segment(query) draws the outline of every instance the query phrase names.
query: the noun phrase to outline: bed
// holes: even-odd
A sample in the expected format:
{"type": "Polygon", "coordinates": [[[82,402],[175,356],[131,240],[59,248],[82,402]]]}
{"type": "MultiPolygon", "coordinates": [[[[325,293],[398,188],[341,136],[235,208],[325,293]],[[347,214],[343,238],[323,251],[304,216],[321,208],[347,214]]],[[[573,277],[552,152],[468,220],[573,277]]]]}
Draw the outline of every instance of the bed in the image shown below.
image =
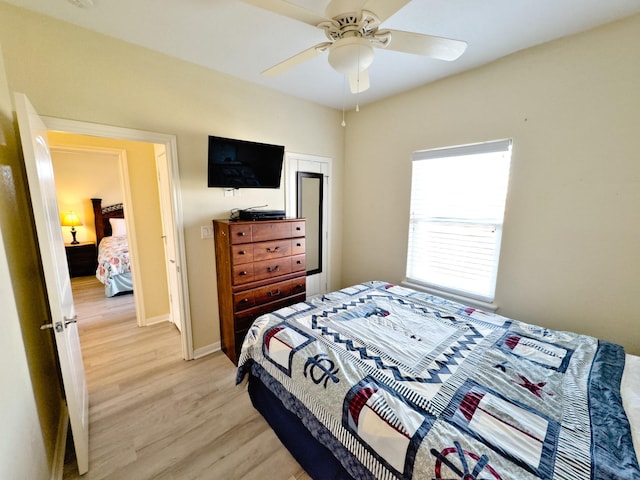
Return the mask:
{"type": "Polygon", "coordinates": [[[238,363],[237,383],[248,379],[248,391],[255,408],[261,413],[305,470],[315,479],[556,479],[640,479],[637,456],[640,402],[640,357],[628,356],[620,346],[583,335],[551,330],[482,311],[434,296],[376,280],[308,300],[257,318],[246,335],[238,363]]]}
{"type": "Polygon", "coordinates": [[[133,292],[133,284],[128,242],[124,220],[123,203],[102,207],[102,199],[91,199],[93,205],[98,251],[98,261],[96,276],[105,287],[105,296],[111,297],[120,294],[133,292]]]}

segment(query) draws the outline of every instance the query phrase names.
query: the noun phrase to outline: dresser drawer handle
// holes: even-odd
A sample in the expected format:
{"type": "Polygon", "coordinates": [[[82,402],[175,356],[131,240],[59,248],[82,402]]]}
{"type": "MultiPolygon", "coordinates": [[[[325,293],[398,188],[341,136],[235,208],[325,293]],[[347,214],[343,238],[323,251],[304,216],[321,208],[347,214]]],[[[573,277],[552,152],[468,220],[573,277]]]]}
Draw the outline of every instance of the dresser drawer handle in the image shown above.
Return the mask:
{"type": "Polygon", "coordinates": [[[281,292],[279,288],[276,292],[270,291],[268,292],[268,296],[273,297],[273,296],[277,296],[281,295],[281,292]]]}
{"type": "Polygon", "coordinates": [[[238,274],[241,276],[245,276],[249,273],[246,271],[242,271],[238,274]]]}
{"type": "Polygon", "coordinates": [[[301,230],[301,227],[298,226],[297,228],[296,226],[296,230],[299,231],[301,230]]]}
{"type": "Polygon", "coordinates": [[[248,303],[249,301],[249,299],[247,298],[242,298],[244,299],[240,300],[240,303],[248,303]]]}
{"type": "Polygon", "coordinates": [[[238,252],[240,256],[241,255],[246,255],[246,251],[243,250],[238,252]]]}
{"type": "Polygon", "coordinates": [[[272,249],[269,247],[266,248],[266,251],[270,253],[274,253],[278,251],[280,247],[278,246],[277,246],[273,249],[272,249]]]}
{"type": "Polygon", "coordinates": [[[242,231],[243,232],[238,232],[238,236],[244,237],[245,235],[246,237],[246,232],[242,231]]]}
{"type": "Polygon", "coordinates": [[[272,273],[270,272],[275,272],[279,271],[279,265],[274,266],[276,267],[267,267],[267,272],[272,273]]]}
{"type": "Polygon", "coordinates": [[[299,266],[302,262],[300,260],[297,260],[296,262],[299,266]]]}
{"type": "Polygon", "coordinates": [[[301,247],[303,245],[301,243],[297,243],[296,245],[297,247],[301,247]]]}

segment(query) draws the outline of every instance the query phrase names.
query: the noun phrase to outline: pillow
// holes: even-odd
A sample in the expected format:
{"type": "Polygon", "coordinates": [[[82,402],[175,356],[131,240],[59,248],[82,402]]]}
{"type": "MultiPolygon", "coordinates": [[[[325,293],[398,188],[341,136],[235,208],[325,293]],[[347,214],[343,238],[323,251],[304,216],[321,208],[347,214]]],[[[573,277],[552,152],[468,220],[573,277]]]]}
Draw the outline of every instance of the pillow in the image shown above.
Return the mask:
{"type": "Polygon", "coordinates": [[[112,231],[112,236],[126,236],[127,232],[126,231],[126,224],[124,218],[110,218],[109,221],[111,225],[112,231]]]}

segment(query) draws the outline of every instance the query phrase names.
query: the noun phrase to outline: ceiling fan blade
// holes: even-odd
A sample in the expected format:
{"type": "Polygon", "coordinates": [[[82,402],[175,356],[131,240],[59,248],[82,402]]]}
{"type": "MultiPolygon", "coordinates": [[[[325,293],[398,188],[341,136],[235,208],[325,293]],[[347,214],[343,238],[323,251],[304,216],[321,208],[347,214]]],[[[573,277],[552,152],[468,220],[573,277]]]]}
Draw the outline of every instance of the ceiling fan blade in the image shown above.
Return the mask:
{"type": "Polygon", "coordinates": [[[394,14],[411,1],[409,0],[367,0],[361,9],[373,12],[379,18],[380,22],[383,22],[394,14]]]}
{"type": "Polygon", "coordinates": [[[328,20],[321,15],[294,4],[290,3],[285,0],[242,0],[244,2],[286,17],[314,26],[326,21],[328,20]]]}
{"type": "Polygon", "coordinates": [[[331,44],[330,42],[324,42],[303,51],[289,58],[262,72],[262,76],[275,76],[300,64],[315,57],[326,50],[331,44]]]}
{"type": "Polygon", "coordinates": [[[350,91],[355,94],[360,93],[367,90],[370,86],[368,70],[362,70],[364,71],[350,73],[349,77],[350,91]]]}
{"type": "Polygon", "coordinates": [[[389,30],[391,33],[391,40],[386,49],[396,51],[426,56],[442,60],[451,61],[455,60],[463,54],[467,47],[467,43],[463,41],[416,33],[394,30],[389,30]]]}

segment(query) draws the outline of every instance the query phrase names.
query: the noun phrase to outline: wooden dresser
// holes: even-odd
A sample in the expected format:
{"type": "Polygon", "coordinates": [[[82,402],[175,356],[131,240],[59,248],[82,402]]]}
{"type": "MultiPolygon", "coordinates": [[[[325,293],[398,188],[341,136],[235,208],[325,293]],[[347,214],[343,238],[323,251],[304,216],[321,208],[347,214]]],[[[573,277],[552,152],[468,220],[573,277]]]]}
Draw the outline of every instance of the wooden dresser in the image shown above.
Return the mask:
{"type": "Polygon", "coordinates": [[[306,289],[305,224],[304,219],[286,219],[274,221],[243,221],[213,220],[216,260],[218,298],[222,349],[233,362],[237,364],[244,336],[254,320],[262,314],[305,300],[306,289]]]}

